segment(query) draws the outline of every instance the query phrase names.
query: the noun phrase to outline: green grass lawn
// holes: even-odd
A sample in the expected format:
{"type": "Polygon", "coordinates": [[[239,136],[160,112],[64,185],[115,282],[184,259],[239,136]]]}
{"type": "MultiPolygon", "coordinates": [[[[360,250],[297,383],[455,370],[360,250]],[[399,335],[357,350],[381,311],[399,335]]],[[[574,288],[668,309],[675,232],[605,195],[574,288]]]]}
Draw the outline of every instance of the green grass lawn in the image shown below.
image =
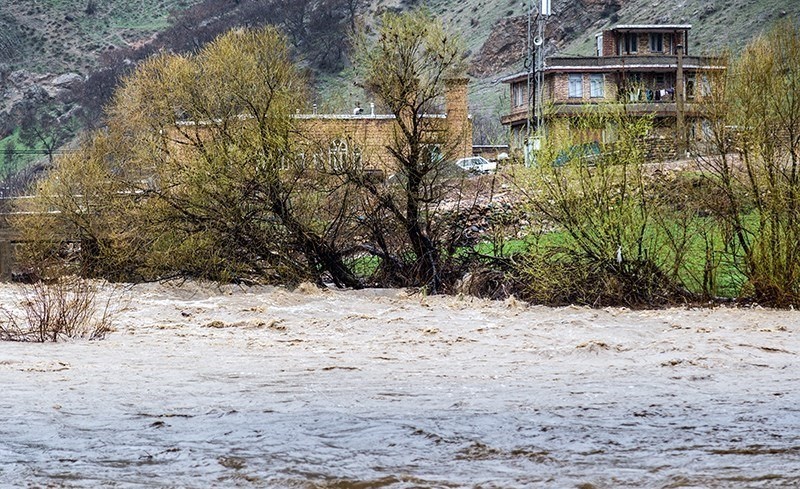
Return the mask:
{"type": "MultiPolygon", "coordinates": [[[[697,218],[688,231],[685,259],[678,273],[678,279],[690,292],[699,294],[703,292],[704,274],[710,279],[711,292],[714,296],[726,298],[735,298],[740,295],[746,279],[734,263],[741,260],[742,256],[736,256],[725,250],[725,240],[720,229],[711,227],[711,223],[701,218],[697,218]]],[[[474,251],[485,255],[496,256],[500,255],[507,256],[517,253],[548,253],[559,250],[577,250],[574,238],[561,229],[548,232],[530,236],[525,239],[510,240],[502,244],[502,253],[496,253],[494,243],[486,241],[480,243],[474,247],[474,251]]],[[[654,260],[665,267],[675,262],[675,251],[668,245],[663,231],[659,232],[652,229],[646,233],[643,241],[649,245],[648,253],[655,253],[654,260]]],[[[675,232],[680,223],[673,223],[675,232]]]]}

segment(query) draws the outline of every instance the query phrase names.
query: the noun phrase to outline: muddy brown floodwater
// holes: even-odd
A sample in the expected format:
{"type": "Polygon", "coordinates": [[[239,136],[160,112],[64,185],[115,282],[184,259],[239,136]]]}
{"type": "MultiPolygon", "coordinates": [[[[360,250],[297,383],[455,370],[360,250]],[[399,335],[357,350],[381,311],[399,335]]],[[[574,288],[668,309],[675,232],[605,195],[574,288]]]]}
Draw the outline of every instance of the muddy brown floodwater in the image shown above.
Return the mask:
{"type": "MultiPolygon", "coordinates": [[[[400,290],[320,291],[307,287],[291,293],[278,288],[218,288],[190,283],[183,286],[147,285],[125,289],[116,331],[102,341],[77,341],[55,344],[0,343],[0,487],[211,487],[368,488],[456,487],[507,488],[619,488],[800,487],[800,318],[797,312],[754,309],[671,309],[654,311],[529,307],[515,301],[493,302],[467,298],[409,296],[400,290]]],[[[0,298],[10,298],[9,286],[0,286],[0,298]]]]}

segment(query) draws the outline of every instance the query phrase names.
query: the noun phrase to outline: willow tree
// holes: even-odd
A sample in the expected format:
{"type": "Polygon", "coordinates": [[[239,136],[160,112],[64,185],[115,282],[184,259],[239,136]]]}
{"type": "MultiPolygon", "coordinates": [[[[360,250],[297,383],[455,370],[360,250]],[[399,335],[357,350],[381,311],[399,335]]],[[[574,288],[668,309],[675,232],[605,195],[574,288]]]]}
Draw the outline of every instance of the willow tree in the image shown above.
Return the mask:
{"type": "MultiPolygon", "coordinates": [[[[169,274],[198,275],[218,279],[233,279],[245,276],[281,281],[320,279],[327,272],[337,285],[356,287],[361,285],[342,261],[338,243],[345,228],[341,223],[350,204],[338,184],[314,169],[291,164],[299,138],[291,115],[304,104],[305,82],[292,60],[284,36],[271,26],[259,29],[229,31],[194,55],[161,54],[143,62],[116,92],[108,111],[107,137],[116,142],[100,160],[106,162],[104,181],[114,186],[114,193],[127,196],[114,211],[117,218],[110,222],[132,231],[146,245],[136,250],[141,275],[153,277],[169,274]]],[[[70,178],[66,163],[48,177],[51,182],[70,178]]],[[[63,217],[82,213],[68,212],[68,200],[65,208],[59,208],[63,217]]],[[[131,253],[131,248],[119,248],[120,253],[131,253]]]]}
{"type": "Polygon", "coordinates": [[[761,302],[785,306],[800,302],[800,29],[789,20],[777,25],[769,32],[755,39],[737,56],[729,59],[727,72],[724,76],[708,77],[710,93],[703,100],[709,140],[716,150],[714,155],[699,159],[710,181],[717,186],[725,204],[714,209],[728,237],[726,250],[747,280],[745,291],[761,302]]]}
{"type": "Polygon", "coordinates": [[[102,132],[85,139],[77,152],[69,153],[58,158],[56,169],[38,184],[35,199],[16,200],[17,213],[11,216],[11,223],[19,232],[23,246],[18,248],[16,258],[20,268],[39,278],[52,279],[63,273],[114,278],[127,278],[136,267],[137,252],[132,251],[141,244],[142,235],[128,233],[131,229],[127,224],[129,217],[124,217],[120,210],[126,207],[132,211],[137,204],[127,191],[130,187],[117,177],[118,173],[113,162],[107,159],[108,154],[119,154],[117,142],[110,134],[102,132]],[[78,259],[74,261],[75,254],[69,251],[76,249],[75,243],[80,243],[78,259]]]}
{"type": "MultiPolygon", "coordinates": [[[[444,125],[442,119],[428,116],[440,109],[449,84],[465,75],[464,46],[458,37],[447,32],[442,23],[423,10],[399,14],[389,13],[381,17],[376,37],[361,33],[355,40],[355,57],[361,83],[396,119],[395,129],[385,145],[392,158],[382,164],[387,168],[394,186],[382,187],[366,181],[361,184],[374,197],[369,214],[380,217],[374,220],[372,228],[376,243],[387,247],[383,234],[400,228],[411,251],[399,259],[412,261],[410,282],[428,287],[432,291],[438,291],[443,284],[445,272],[442,253],[448,250],[442,233],[441,204],[451,188],[453,171],[454,141],[462,139],[452,131],[465,131],[467,127],[455,127],[444,125]]],[[[383,258],[389,259],[388,248],[383,258]]]]}

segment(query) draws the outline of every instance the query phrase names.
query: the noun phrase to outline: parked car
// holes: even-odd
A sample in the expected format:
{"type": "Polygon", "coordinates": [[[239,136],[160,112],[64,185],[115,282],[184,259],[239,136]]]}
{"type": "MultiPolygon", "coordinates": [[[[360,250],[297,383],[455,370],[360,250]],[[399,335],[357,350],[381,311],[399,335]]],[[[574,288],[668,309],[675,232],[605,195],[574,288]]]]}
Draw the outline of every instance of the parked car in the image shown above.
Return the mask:
{"type": "Polygon", "coordinates": [[[476,173],[490,173],[496,171],[497,167],[497,162],[492,162],[481,156],[475,156],[473,157],[462,158],[456,161],[456,166],[465,170],[476,173]]]}

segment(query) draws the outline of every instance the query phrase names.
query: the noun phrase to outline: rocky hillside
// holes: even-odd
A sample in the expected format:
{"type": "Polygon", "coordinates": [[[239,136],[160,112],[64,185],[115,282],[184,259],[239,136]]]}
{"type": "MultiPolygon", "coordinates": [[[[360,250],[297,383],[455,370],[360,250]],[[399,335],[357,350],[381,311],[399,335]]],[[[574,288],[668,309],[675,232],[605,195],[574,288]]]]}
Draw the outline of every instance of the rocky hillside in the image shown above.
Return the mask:
{"type": "MultiPolygon", "coordinates": [[[[347,64],[347,34],[360,21],[370,26],[382,12],[425,6],[463,36],[469,51],[473,81],[471,103],[478,127],[485,127],[489,139],[501,138],[497,118],[506,108],[505,88],[493,82],[500,76],[521,69],[525,46],[528,6],[516,0],[157,0],[148,2],[113,0],[32,0],[0,3],[0,166],[11,167],[26,163],[30,159],[19,154],[35,148],[44,154],[73,138],[84,127],[99,124],[99,116],[118,79],[144,57],[160,49],[188,52],[233,26],[278,24],[286,31],[301,60],[318,87],[316,101],[335,110],[346,107],[358,96],[342,73],[347,64]]],[[[595,33],[608,26],[621,23],[691,23],[690,49],[696,53],[740,46],[782,17],[800,19],[800,3],[795,0],[575,0],[555,0],[547,26],[548,51],[566,54],[590,54],[595,33]]]]}

